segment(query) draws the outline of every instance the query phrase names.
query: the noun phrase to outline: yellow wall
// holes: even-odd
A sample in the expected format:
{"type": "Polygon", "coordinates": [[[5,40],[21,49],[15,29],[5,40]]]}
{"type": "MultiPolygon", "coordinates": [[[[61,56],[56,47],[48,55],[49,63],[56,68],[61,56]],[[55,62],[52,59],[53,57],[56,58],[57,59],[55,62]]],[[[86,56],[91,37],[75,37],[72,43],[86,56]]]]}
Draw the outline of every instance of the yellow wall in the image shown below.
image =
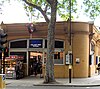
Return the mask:
{"type": "Polygon", "coordinates": [[[77,77],[88,77],[88,73],[89,61],[89,40],[88,35],[83,34],[85,35],[80,34],[82,35],[78,34],[76,35],[74,35],[73,42],[73,61],[74,59],[73,63],[73,67],[74,75],[72,76],[77,77]],[[80,63],[78,65],[76,62],[76,58],[79,58],[80,59],[80,63]]]}
{"type": "Polygon", "coordinates": [[[90,77],[95,75],[95,65],[91,65],[90,68],[90,77]]]}
{"type": "MultiPolygon", "coordinates": [[[[89,35],[91,32],[95,32],[96,33],[93,38],[93,40],[95,43],[96,46],[96,42],[94,41],[97,41],[99,36],[98,37],[98,33],[93,26],[88,23],[82,22],[72,22],[72,48],[73,58],[72,73],[72,77],[86,77],[94,75],[95,71],[95,62],[94,65],[90,66],[89,65],[89,54],[90,50],[89,48],[90,44],[89,35]],[[79,58],[80,60],[79,64],[76,63],[76,58],[79,58]]],[[[9,41],[19,39],[29,39],[30,37],[30,35],[27,29],[26,24],[6,24],[7,30],[8,38],[7,38],[9,41]]],[[[66,22],[57,22],[56,25],[55,35],[55,39],[59,39],[64,40],[65,43],[64,48],[64,62],[65,60],[65,55],[68,53],[69,49],[68,32],[69,30],[67,28],[68,23],[66,22]]],[[[32,38],[46,38],[47,36],[47,31],[48,27],[46,23],[36,23],[36,27],[37,31],[33,33],[32,34],[32,38]]],[[[55,77],[69,77],[69,66],[64,64],[60,65],[55,65],[54,68],[55,77]]],[[[97,46],[95,53],[95,58],[96,56],[96,55],[100,56],[100,46],[97,46]]],[[[44,71],[45,67],[43,67],[43,73],[44,75],[44,71]]],[[[99,41],[98,42],[99,44],[99,41]]]]}

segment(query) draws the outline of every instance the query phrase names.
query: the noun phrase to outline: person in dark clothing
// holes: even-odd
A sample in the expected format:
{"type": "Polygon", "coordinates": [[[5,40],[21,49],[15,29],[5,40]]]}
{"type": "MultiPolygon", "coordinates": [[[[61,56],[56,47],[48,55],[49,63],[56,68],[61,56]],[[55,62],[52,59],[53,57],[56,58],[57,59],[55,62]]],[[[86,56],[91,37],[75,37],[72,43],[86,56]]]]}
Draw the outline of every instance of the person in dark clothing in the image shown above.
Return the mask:
{"type": "Polygon", "coordinates": [[[41,77],[42,71],[42,62],[40,60],[38,63],[38,69],[37,70],[40,75],[40,79],[42,76],[41,77]]]}
{"type": "Polygon", "coordinates": [[[17,61],[15,66],[16,78],[17,79],[19,79],[20,71],[19,61],[17,61]]]}
{"type": "Polygon", "coordinates": [[[39,75],[40,73],[40,79],[42,76],[41,77],[42,71],[42,63],[41,56],[38,56],[38,60],[37,65],[38,66],[37,71],[39,75]]]}
{"type": "Polygon", "coordinates": [[[35,77],[37,74],[37,68],[38,66],[36,58],[32,59],[34,60],[33,63],[33,70],[35,77]]]}
{"type": "Polygon", "coordinates": [[[100,63],[99,62],[98,67],[100,67],[100,63]]]}
{"type": "Polygon", "coordinates": [[[97,67],[98,71],[98,76],[100,73],[100,62],[98,65],[98,69],[97,67]]]}
{"type": "Polygon", "coordinates": [[[38,64],[38,69],[37,69],[39,74],[41,74],[42,70],[41,72],[42,66],[42,62],[40,61],[38,61],[37,66],[38,64]]]}

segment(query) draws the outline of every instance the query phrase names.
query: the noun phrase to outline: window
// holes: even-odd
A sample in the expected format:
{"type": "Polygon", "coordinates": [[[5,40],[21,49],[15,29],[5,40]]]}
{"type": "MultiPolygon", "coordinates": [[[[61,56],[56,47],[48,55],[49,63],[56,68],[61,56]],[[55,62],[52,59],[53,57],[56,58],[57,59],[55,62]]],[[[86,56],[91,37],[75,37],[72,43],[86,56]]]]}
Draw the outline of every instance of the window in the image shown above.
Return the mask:
{"type": "Polygon", "coordinates": [[[22,63],[26,63],[27,56],[26,52],[10,52],[10,56],[11,55],[23,56],[24,57],[22,61],[24,62],[22,63]]]}
{"type": "Polygon", "coordinates": [[[64,48],[64,42],[62,41],[55,41],[55,48],[64,48]]]}
{"type": "MultiPolygon", "coordinates": [[[[54,55],[54,64],[63,64],[63,52],[55,52],[54,55]]],[[[47,55],[45,52],[44,57],[44,63],[46,63],[47,55]]]]}
{"type": "MultiPolygon", "coordinates": [[[[64,48],[64,42],[62,41],[55,41],[55,48],[64,48]]],[[[47,40],[45,40],[45,48],[47,48],[47,40]]]]}
{"type": "Polygon", "coordinates": [[[27,48],[27,40],[18,40],[20,41],[16,41],[10,42],[10,48],[27,48]]]}
{"type": "Polygon", "coordinates": [[[99,59],[98,61],[99,57],[97,55],[96,58],[96,66],[99,62],[99,59]]]}
{"type": "Polygon", "coordinates": [[[54,63],[57,64],[63,64],[63,52],[55,52],[54,55],[54,63]]]}

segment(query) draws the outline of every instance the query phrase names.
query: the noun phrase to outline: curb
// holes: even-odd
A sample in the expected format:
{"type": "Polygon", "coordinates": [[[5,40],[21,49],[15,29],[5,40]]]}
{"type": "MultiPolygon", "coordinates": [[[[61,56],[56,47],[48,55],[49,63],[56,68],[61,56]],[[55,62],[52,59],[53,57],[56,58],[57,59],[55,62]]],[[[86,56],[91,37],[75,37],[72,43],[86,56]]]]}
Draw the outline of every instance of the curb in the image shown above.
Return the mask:
{"type": "Polygon", "coordinates": [[[56,86],[69,87],[97,87],[98,86],[99,88],[100,85],[98,84],[93,85],[89,84],[81,84],[83,85],[78,84],[80,85],[76,84],[78,85],[72,84],[67,84],[69,85],[65,84],[33,84],[33,86],[56,86]]]}

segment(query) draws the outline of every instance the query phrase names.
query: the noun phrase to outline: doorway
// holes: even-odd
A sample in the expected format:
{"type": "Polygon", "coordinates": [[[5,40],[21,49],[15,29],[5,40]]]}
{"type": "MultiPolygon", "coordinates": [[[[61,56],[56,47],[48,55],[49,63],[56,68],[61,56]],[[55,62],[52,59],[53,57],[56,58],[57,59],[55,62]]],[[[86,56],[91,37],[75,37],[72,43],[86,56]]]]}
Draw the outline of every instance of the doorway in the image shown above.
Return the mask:
{"type": "Polygon", "coordinates": [[[27,74],[34,76],[40,76],[41,78],[42,72],[42,67],[43,57],[43,53],[42,52],[34,51],[30,51],[29,54],[29,68],[28,66],[29,70],[29,73],[27,74]]]}

